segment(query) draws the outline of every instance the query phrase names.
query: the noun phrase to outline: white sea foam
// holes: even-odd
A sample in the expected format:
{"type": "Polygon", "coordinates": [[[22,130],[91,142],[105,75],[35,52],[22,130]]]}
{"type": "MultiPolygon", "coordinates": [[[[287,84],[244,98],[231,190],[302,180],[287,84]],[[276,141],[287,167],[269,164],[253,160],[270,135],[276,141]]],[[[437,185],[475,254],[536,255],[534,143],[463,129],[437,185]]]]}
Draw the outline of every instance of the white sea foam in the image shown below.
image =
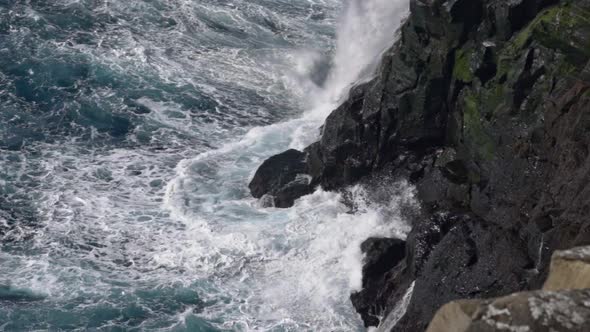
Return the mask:
{"type": "MultiPolygon", "coordinates": [[[[166,206],[178,217],[188,224],[205,219],[212,236],[209,246],[220,248],[219,252],[238,252],[239,259],[244,259],[244,263],[239,265],[239,276],[232,280],[246,286],[238,290],[247,289],[248,301],[240,306],[239,314],[225,322],[224,327],[247,330],[266,330],[276,325],[284,328],[338,331],[355,330],[361,328],[348,300],[349,292],[360,289],[362,257],[359,243],[371,236],[395,236],[403,238],[408,230],[396,201],[411,201],[414,193],[408,185],[400,184],[404,189],[397,191],[390,204],[375,206],[365,197],[363,188],[357,187],[349,189],[360,209],[355,213],[349,213],[338,194],[320,190],[297,201],[296,205],[290,210],[261,209],[252,199],[238,199],[242,195],[247,195],[246,182],[263,159],[289,147],[301,148],[317,139],[318,127],[330,111],[341,102],[352,85],[370,77],[382,52],[393,43],[395,30],[406,13],[407,1],[378,1],[362,3],[354,1],[347,7],[346,14],[341,22],[332,70],[323,86],[319,87],[306,83],[302,90],[310,93],[314,102],[311,109],[300,118],[261,128],[254,128],[241,140],[182,163],[178,167],[179,176],[168,184],[166,206]],[[227,223],[235,218],[237,223],[227,223]]],[[[294,70],[299,80],[319,60],[316,53],[308,53],[294,70]]],[[[233,289],[233,284],[231,278],[224,279],[225,288],[233,289]]]]}
{"type": "MultiPolygon", "coordinates": [[[[349,190],[358,207],[357,213],[350,213],[349,208],[343,204],[339,194],[320,190],[299,200],[293,208],[288,210],[270,209],[259,209],[250,199],[250,204],[224,201],[211,211],[220,209],[228,210],[239,209],[240,218],[250,217],[232,225],[215,225],[204,232],[198,218],[202,211],[185,219],[186,224],[199,228],[198,232],[191,232],[190,240],[197,242],[207,236],[207,243],[197,257],[209,256],[211,265],[198,267],[221,277],[219,287],[239,298],[242,291],[249,294],[247,303],[240,304],[238,312],[232,306],[220,308],[224,311],[225,320],[223,327],[233,329],[241,327],[247,330],[265,330],[276,324],[294,328],[309,328],[316,331],[346,331],[359,329],[358,321],[349,303],[349,295],[351,291],[360,289],[362,256],[360,250],[360,243],[370,236],[392,236],[404,238],[408,229],[401,215],[399,205],[413,202],[414,194],[411,187],[403,183],[398,183],[398,193],[389,204],[376,206],[367,199],[364,188],[357,186],[349,190]]],[[[194,253],[188,253],[185,243],[178,247],[169,248],[173,259],[184,255],[194,257],[194,253]]],[[[206,313],[214,317],[220,314],[212,309],[206,313]]],[[[175,209],[176,204],[172,203],[171,208],[175,209]]]]}
{"type": "MultiPolygon", "coordinates": [[[[361,255],[359,244],[369,236],[404,236],[407,231],[399,206],[413,201],[413,188],[399,182],[389,205],[374,205],[360,186],[348,189],[360,209],[351,214],[340,194],[320,190],[297,201],[294,208],[285,210],[261,208],[249,195],[247,184],[257,166],[269,156],[291,147],[301,148],[317,139],[318,129],[327,115],[345,98],[351,85],[368,78],[381,53],[392,44],[395,29],[406,11],[407,1],[353,1],[340,21],[329,75],[321,86],[309,77],[325,58],[331,35],[322,31],[332,19],[329,13],[339,6],[340,1],[312,0],[302,5],[298,2],[277,0],[277,12],[269,9],[260,2],[232,2],[175,0],[163,3],[139,1],[108,1],[96,13],[117,17],[117,23],[92,32],[98,43],[77,43],[73,32],[71,43],[60,41],[38,46],[53,49],[56,58],[76,50],[97,65],[90,70],[123,76],[129,88],[159,93],[133,97],[133,102],[151,110],[133,133],[133,142],[140,142],[143,133],[151,132],[146,148],[102,147],[99,130],[93,130],[93,139],[86,146],[78,136],[60,144],[38,144],[38,156],[17,156],[18,162],[2,159],[4,171],[14,179],[29,179],[34,185],[13,190],[32,196],[38,224],[34,231],[12,231],[16,239],[35,232],[30,245],[24,251],[0,251],[3,271],[2,281],[11,280],[16,286],[46,295],[57,305],[75,305],[79,316],[103,306],[123,310],[133,304],[149,313],[141,328],[185,327],[196,314],[223,328],[247,331],[289,330],[296,331],[346,331],[362,329],[348,299],[350,291],[360,288],[361,255]],[[192,303],[171,314],[161,312],[160,299],[152,301],[146,293],[180,288],[195,289],[205,308],[192,303]],[[322,23],[308,22],[290,12],[309,7],[310,17],[320,7],[328,13],[322,23]],[[216,105],[206,115],[182,98],[204,99],[216,105]],[[177,23],[169,27],[162,20],[162,11],[177,23]],[[266,19],[272,23],[266,28],[257,21],[266,19]],[[290,119],[267,126],[261,126],[279,119],[290,119]],[[297,109],[308,110],[295,117],[297,109]]],[[[120,98],[108,84],[85,98],[107,108],[120,107],[120,98]]],[[[70,1],[63,6],[83,6],[79,1],[70,1]]],[[[47,24],[41,14],[34,20],[47,24]]]]}

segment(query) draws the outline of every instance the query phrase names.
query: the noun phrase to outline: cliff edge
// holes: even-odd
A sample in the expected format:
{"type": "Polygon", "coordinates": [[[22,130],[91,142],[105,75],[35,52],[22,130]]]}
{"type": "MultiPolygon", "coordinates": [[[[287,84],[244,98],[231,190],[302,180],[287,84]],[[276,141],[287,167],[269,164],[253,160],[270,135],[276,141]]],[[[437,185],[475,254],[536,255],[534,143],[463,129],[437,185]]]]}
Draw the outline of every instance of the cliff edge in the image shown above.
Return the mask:
{"type": "MultiPolygon", "coordinates": [[[[364,269],[363,290],[350,297],[367,326],[377,326],[413,288],[405,315],[395,322],[394,331],[423,331],[439,308],[447,302],[459,299],[500,297],[510,293],[540,288],[546,279],[551,255],[557,250],[590,244],[590,0],[410,0],[411,14],[401,28],[399,41],[385,54],[375,79],[351,90],[349,99],[326,119],[320,141],[299,152],[287,152],[294,160],[292,166],[273,167],[272,160],[256,173],[253,181],[256,197],[280,193],[279,206],[288,207],[299,196],[310,192],[317,186],[335,190],[375,176],[409,179],[417,188],[424,212],[411,220],[413,228],[406,241],[396,245],[403,254],[401,259],[387,250],[367,251],[367,262],[383,262],[385,268],[364,269]],[[397,257],[391,262],[382,254],[397,257]]],[[[284,164],[284,157],[275,159],[284,164]]]]}

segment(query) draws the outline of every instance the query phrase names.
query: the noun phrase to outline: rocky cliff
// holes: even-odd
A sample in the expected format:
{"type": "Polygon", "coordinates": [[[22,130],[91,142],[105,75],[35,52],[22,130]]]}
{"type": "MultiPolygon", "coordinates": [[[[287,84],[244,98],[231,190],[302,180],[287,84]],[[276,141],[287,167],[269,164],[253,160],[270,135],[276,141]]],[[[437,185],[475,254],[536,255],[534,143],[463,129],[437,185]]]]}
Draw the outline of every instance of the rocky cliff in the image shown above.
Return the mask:
{"type": "Polygon", "coordinates": [[[418,189],[424,212],[412,220],[413,228],[405,243],[374,238],[365,246],[369,268],[364,269],[363,290],[350,297],[367,326],[376,326],[400,301],[412,284],[414,289],[406,313],[395,325],[394,331],[424,331],[436,310],[449,301],[464,298],[492,298],[519,291],[540,288],[546,278],[551,255],[555,250],[590,244],[590,0],[410,0],[411,14],[399,31],[400,39],[384,57],[376,77],[368,83],[353,89],[348,100],[330,115],[323,126],[321,140],[301,152],[291,151],[274,159],[281,164],[275,168],[271,159],[256,174],[251,187],[257,197],[281,193],[275,203],[282,207],[288,207],[297,196],[309,193],[316,185],[333,190],[376,176],[408,178],[418,189]]]}

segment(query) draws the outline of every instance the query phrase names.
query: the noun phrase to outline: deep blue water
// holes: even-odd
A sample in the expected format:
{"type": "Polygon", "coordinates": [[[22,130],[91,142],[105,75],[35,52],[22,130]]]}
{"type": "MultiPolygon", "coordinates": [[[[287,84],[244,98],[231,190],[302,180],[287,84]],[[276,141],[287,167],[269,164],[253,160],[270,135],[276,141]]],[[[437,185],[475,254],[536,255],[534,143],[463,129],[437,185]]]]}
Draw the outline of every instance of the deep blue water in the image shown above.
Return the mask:
{"type": "MultiPolygon", "coordinates": [[[[403,236],[406,228],[392,204],[387,212],[364,199],[364,188],[350,188],[363,208],[351,215],[337,193],[316,192],[287,210],[263,208],[248,195],[247,182],[262,160],[289,147],[301,147],[317,138],[323,118],[345,97],[350,85],[371,75],[380,53],[390,45],[407,1],[378,0],[348,4],[333,0],[0,0],[0,331],[59,330],[139,331],[355,331],[362,327],[347,298],[360,282],[360,242],[371,235],[388,233],[403,236]]],[[[394,202],[412,201],[411,190],[401,184],[394,202]]]]}

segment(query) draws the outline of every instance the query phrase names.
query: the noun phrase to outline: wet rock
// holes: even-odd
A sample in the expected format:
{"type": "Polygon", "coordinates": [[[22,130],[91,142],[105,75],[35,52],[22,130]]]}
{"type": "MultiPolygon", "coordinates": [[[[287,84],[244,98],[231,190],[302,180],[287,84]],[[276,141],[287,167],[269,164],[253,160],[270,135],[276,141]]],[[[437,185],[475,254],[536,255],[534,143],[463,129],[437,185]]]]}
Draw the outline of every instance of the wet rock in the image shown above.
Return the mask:
{"type": "Polygon", "coordinates": [[[532,263],[527,254],[526,245],[515,232],[497,227],[469,214],[447,214],[439,217],[414,228],[408,238],[409,253],[406,262],[408,269],[406,278],[416,280],[413,295],[405,315],[396,326],[396,331],[421,331],[425,329],[436,311],[440,306],[452,300],[464,298],[497,296],[520,290],[527,282],[528,270],[532,268],[532,263]]]}
{"type": "Polygon", "coordinates": [[[313,189],[310,184],[310,177],[305,174],[308,172],[306,161],[306,154],[296,150],[292,149],[269,158],[258,169],[249,185],[251,193],[255,198],[261,198],[266,195],[272,196],[275,207],[283,208],[292,206],[297,198],[310,193],[313,189]]]}
{"type": "Polygon", "coordinates": [[[285,208],[293,206],[295,200],[301,197],[312,193],[313,189],[310,183],[312,178],[308,175],[298,174],[294,180],[288,183],[273,193],[274,197],[274,206],[280,208],[285,208]]]}
{"type": "MultiPolygon", "coordinates": [[[[488,296],[497,296],[522,289],[527,279],[528,270],[532,268],[532,263],[528,257],[525,243],[521,242],[516,233],[487,224],[473,215],[460,213],[439,215],[415,225],[406,242],[405,258],[396,264],[389,264],[380,263],[381,269],[373,268],[368,271],[365,265],[364,273],[369,277],[364,278],[363,290],[352,295],[351,300],[369,327],[379,325],[379,317],[384,317],[402,300],[408,287],[415,281],[414,291],[405,316],[396,326],[396,331],[420,331],[425,329],[437,309],[449,301],[466,297],[488,296]]],[[[372,262],[379,262],[378,257],[374,257],[372,262]]]]}
{"type": "Polygon", "coordinates": [[[590,244],[590,221],[587,214],[590,208],[590,115],[587,108],[590,103],[590,0],[486,0],[468,1],[410,0],[411,15],[400,29],[398,41],[384,56],[373,80],[353,89],[348,100],[327,118],[320,140],[305,149],[305,167],[297,157],[295,163],[311,176],[311,186],[320,185],[329,190],[339,189],[377,174],[407,179],[416,186],[424,210],[411,221],[413,227],[405,245],[405,257],[395,265],[387,258],[388,250],[375,250],[363,281],[364,288],[350,297],[367,326],[374,326],[396,308],[414,281],[415,285],[405,316],[393,327],[394,331],[424,331],[439,306],[463,298],[489,298],[541,287],[548,274],[551,255],[554,251],[590,244]]]}
{"type": "Polygon", "coordinates": [[[381,275],[385,272],[394,267],[405,257],[405,241],[393,238],[371,238],[362,243],[361,249],[365,256],[363,271],[363,285],[367,285],[371,279],[381,275]]]}
{"type": "MultiPolygon", "coordinates": [[[[377,325],[386,303],[375,301],[379,294],[389,282],[387,272],[397,267],[403,260],[406,254],[405,241],[391,238],[371,238],[362,243],[361,249],[365,256],[363,269],[362,290],[363,291],[351,294],[351,300],[361,315],[365,322],[366,326],[377,325]]],[[[388,297],[380,297],[386,300],[388,297]]]]}
{"type": "Polygon", "coordinates": [[[330,114],[324,125],[320,142],[310,147],[310,153],[309,166],[315,183],[319,183],[326,189],[334,189],[352,183],[370,172],[372,168],[370,156],[375,154],[377,147],[377,132],[359,123],[362,116],[363,96],[364,87],[356,87],[351,94],[351,98],[336,110],[330,114]]]}

